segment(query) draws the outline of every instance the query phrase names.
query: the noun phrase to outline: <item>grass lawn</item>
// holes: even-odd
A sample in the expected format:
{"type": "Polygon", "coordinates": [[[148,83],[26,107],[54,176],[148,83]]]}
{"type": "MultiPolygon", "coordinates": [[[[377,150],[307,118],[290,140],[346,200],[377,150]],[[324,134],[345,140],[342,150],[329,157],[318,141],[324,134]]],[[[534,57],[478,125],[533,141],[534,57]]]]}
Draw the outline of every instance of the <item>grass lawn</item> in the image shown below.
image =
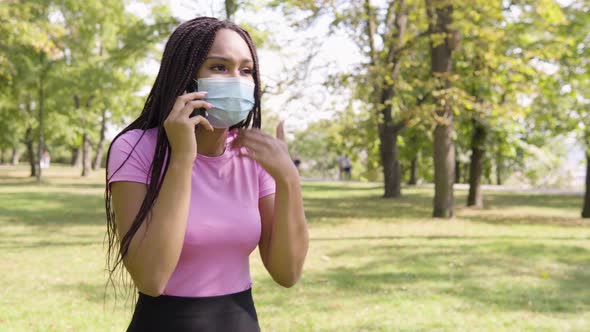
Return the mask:
{"type": "MultiPolygon", "coordinates": [[[[456,191],[456,218],[452,220],[431,220],[432,188],[405,188],[401,200],[383,200],[381,187],[375,184],[304,182],[304,195],[311,239],[304,277],[293,289],[282,289],[274,284],[263,268],[257,252],[251,258],[255,300],[263,331],[583,331],[590,331],[590,222],[579,219],[582,197],[498,192],[485,192],[486,210],[465,209],[465,191],[456,191]]],[[[120,296],[115,303],[110,287],[103,302],[105,281],[103,240],[105,229],[103,201],[103,172],[96,172],[90,179],[79,179],[75,169],[54,166],[45,172],[46,179],[40,186],[27,177],[28,167],[0,167],[0,331],[125,331],[133,308],[120,296]]]]}

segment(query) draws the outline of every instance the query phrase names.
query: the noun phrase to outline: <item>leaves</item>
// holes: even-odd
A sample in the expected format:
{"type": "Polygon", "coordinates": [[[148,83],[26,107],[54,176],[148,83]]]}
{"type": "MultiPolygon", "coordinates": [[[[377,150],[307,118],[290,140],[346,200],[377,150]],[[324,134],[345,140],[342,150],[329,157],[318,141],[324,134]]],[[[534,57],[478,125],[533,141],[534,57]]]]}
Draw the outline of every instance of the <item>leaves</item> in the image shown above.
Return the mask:
{"type": "Polygon", "coordinates": [[[136,93],[149,82],[147,76],[140,71],[143,60],[158,53],[154,45],[165,37],[177,23],[171,16],[167,7],[150,3],[152,12],[146,20],[127,12],[123,0],[94,0],[82,2],[70,0],[66,1],[36,1],[32,2],[14,1],[0,5],[0,30],[7,38],[1,41],[3,47],[0,52],[0,76],[7,77],[7,84],[0,86],[0,116],[6,136],[18,138],[17,140],[0,137],[0,147],[11,147],[18,143],[26,127],[37,128],[37,116],[28,111],[37,112],[39,105],[40,77],[43,77],[43,103],[46,144],[77,145],[81,142],[80,137],[84,132],[90,133],[94,142],[98,141],[102,114],[106,109],[110,123],[118,124],[131,114],[138,114],[141,110],[142,98],[136,93]]]}

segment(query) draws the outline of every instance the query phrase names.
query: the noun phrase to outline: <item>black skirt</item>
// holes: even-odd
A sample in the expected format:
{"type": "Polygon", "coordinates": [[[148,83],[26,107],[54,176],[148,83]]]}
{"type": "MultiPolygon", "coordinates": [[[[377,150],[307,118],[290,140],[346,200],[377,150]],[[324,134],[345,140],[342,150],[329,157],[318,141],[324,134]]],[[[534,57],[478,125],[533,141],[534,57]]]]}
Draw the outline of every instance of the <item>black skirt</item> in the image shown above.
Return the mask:
{"type": "Polygon", "coordinates": [[[164,295],[153,297],[144,294],[140,292],[133,316],[127,332],[216,332],[259,332],[260,328],[250,289],[242,292],[228,295],[209,297],[183,297],[164,295]]]}

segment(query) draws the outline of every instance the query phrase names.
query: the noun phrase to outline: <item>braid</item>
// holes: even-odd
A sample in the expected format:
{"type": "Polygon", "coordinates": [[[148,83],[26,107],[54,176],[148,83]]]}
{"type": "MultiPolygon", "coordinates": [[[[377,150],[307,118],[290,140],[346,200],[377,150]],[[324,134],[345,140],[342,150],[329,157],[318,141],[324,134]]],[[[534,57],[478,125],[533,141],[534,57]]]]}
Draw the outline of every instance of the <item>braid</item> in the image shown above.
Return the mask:
{"type": "MultiPolygon", "coordinates": [[[[105,206],[107,217],[107,236],[108,240],[107,265],[109,272],[109,278],[107,282],[112,284],[116,291],[113,275],[121,265],[123,257],[128,253],[131,240],[144,221],[149,225],[150,213],[161,187],[161,174],[166,174],[169,164],[169,156],[170,146],[163,125],[171,110],[177,97],[185,91],[187,85],[194,75],[202,65],[213,44],[217,31],[221,29],[230,29],[238,33],[246,42],[253,58],[254,66],[253,78],[255,85],[255,105],[246,119],[231,128],[261,127],[260,79],[257,52],[253,42],[248,32],[229,20],[222,21],[211,17],[199,17],[183,23],[176,28],[167,41],[161,62],[160,69],[139,117],[123,130],[114,138],[113,142],[121,135],[133,129],[145,129],[158,128],[157,140],[152,163],[148,175],[150,180],[144,200],[128,232],[118,242],[114,211],[111,205],[111,192],[106,177],[105,200],[105,206]]],[[[109,161],[111,146],[107,153],[107,166],[109,161]]],[[[127,158],[128,160],[135,147],[135,145],[127,158]]]]}
{"type": "Polygon", "coordinates": [[[249,117],[248,117],[246,126],[249,126],[252,115],[253,117],[253,127],[257,128],[261,128],[261,112],[260,97],[261,93],[260,84],[260,77],[258,61],[257,53],[255,47],[249,34],[247,31],[240,28],[238,32],[246,42],[249,48],[253,58],[255,75],[253,76],[255,83],[255,93],[254,91],[255,102],[254,111],[250,113],[249,117]]]}

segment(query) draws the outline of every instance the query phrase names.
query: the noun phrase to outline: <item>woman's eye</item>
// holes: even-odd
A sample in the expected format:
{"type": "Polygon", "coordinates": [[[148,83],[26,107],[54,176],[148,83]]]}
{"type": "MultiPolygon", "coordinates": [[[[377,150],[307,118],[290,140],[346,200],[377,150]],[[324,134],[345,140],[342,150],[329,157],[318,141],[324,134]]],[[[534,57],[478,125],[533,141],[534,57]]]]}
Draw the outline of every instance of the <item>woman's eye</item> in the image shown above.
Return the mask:
{"type": "Polygon", "coordinates": [[[215,65],[211,67],[211,70],[218,71],[223,71],[225,70],[225,66],[223,65],[215,65]]]}
{"type": "Polygon", "coordinates": [[[247,75],[252,75],[253,71],[253,70],[249,68],[246,68],[242,69],[242,72],[247,75]]]}

